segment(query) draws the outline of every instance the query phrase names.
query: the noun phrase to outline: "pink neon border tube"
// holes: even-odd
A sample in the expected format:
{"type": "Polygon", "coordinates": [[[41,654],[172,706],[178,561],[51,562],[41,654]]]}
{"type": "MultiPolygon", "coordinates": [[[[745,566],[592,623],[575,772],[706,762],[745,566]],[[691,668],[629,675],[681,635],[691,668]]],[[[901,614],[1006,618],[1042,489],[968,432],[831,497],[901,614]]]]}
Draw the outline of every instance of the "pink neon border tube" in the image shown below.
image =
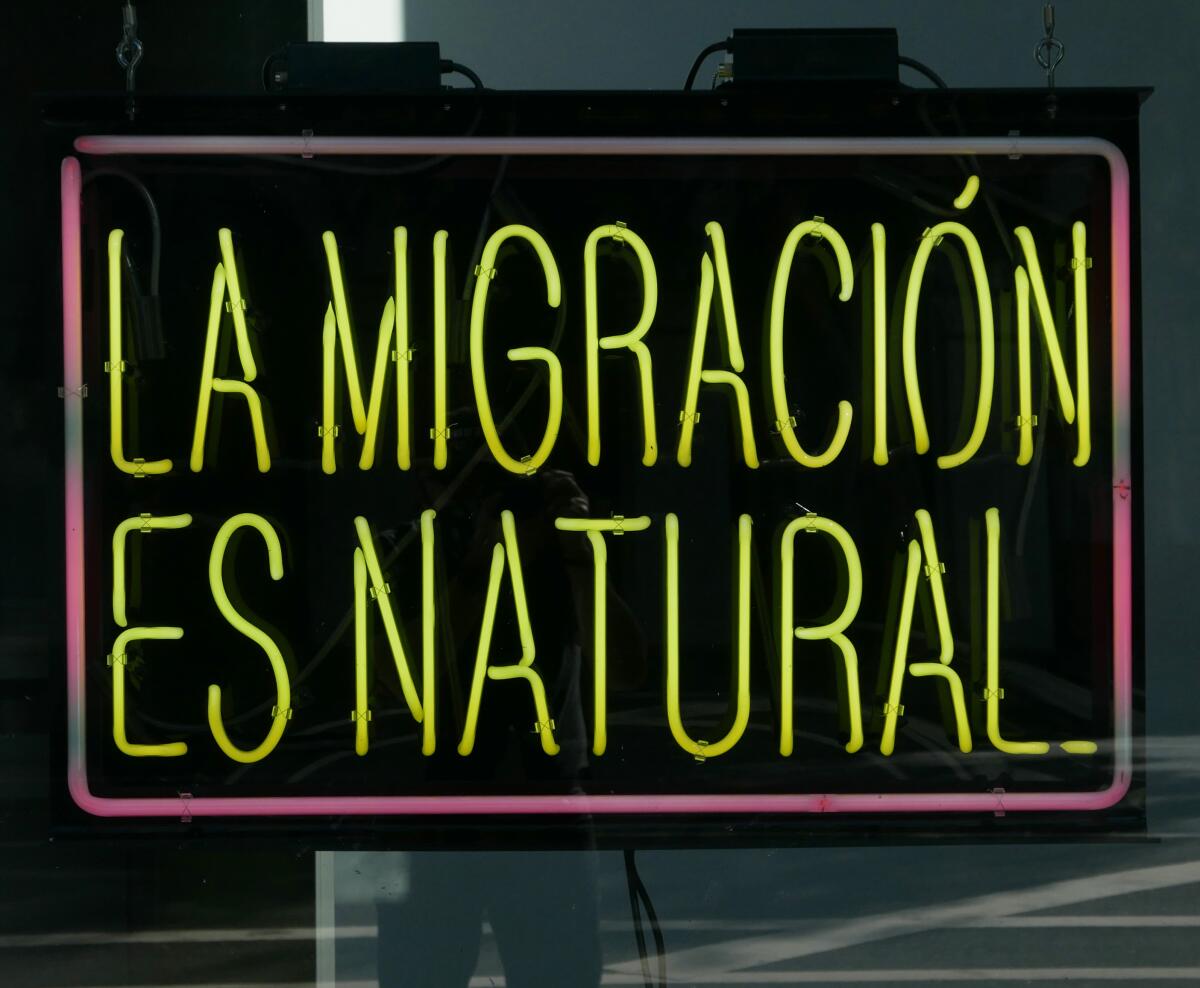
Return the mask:
{"type": "Polygon", "coordinates": [[[83,136],[74,142],[77,153],[92,155],[442,155],[865,155],[1088,155],[1102,157],[1109,164],[1111,196],[1111,289],[1113,432],[1113,778],[1107,787],[1098,791],[875,794],[712,794],[512,796],[200,797],[109,798],[92,794],[87,777],[84,687],[85,638],[82,318],[80,220],[81,171],[77,158],[67,157],[61,167],[66,519],[66,615],[68,722],[68,785],[75,803],[89,814],[110,817],[552,814],[791,813],[985,813],[1035,811],[1097,811],[1116,805],[1128,791],[1132,775],[1133,546],[1130,405],[1130,252],[1129,175],[1126,160],[1116,145],[1095,138],[677,138],[400,138],[83,136]]]}

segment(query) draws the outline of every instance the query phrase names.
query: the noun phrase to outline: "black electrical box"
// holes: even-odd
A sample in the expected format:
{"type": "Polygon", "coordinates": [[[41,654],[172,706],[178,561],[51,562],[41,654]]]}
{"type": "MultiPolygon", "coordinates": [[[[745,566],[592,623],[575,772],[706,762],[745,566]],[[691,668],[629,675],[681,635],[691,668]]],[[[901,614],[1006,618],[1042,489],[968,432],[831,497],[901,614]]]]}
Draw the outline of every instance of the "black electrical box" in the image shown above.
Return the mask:
{"type": "Polygon", "coordinates": [[[436,91],[441,85],[440,49],[437,42],[368,43],[351,43],[308,42],[287,44],[280,55],[271,57],[264,75],[267,87],[270,91],[323,94],[426,92],[436,91]]]}
{"type": "Polygon", "coordinates": [[[733,56],[733,76],[736,85],[790,82],[801,83],[852,82],[898,85],[898,35],[895,29],[873,29],[734,29],[730,41],[730,50],[733,56]]]}

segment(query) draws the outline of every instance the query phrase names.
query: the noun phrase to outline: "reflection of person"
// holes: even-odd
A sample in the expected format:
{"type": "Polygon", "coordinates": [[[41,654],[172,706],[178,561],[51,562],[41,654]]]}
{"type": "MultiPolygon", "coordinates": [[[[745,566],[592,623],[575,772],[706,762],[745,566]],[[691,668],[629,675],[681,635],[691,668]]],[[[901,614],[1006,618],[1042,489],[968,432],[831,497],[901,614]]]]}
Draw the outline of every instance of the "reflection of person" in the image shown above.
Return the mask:
{"type": "MultiPolygon", "coordinates": [[[[577,792],[588,765],[589,737],[584,715],[585,673],[591,666],[593,568],[590,547],[584,535],[555,530],[554,518],[587,515],[590,502],[570,472],[549,469],[527,478],[509,477],[482,465],[438,513],[439,541],[449,599],[444,623],[451,636],[447,691],[463,703],[464,687],[470,683],[493,546],[501,541],[500,510],[514,513],[526,592],[537,649],[535,667],[544,680],[559,753],[546,756],[533,729],[534,709],[523,684],[487,681],[472,755],[459,757],[451,738],[441,739],[430,767],[430,778],[462,780],[469,785],[498,780],[505,792],[577,792]]],[[[595,860],[591,851],[555,853],[553,862],[521,852],[427,853],[412,856],[408,897],[401,903],[379,903],[379,980],[382,988],[467,984],[478,959],[485,917],[491,926],[509,985],[595,985],[600,977],[595,860]]],[[[645,672],[645,642],[627,606],[610,591],[610,682],[614,690],[637,683],[645,672]]],[[[508,663],[517,641],[510,594],[506,589],[497,615],[493,662],[508,663]]],[[[590,847],[590,820],[555,818],[555,827],[580,827],[577,842],[590,847]]],[[[440,720],[448,730],[462,730],[462,709],[440,720]]]]}

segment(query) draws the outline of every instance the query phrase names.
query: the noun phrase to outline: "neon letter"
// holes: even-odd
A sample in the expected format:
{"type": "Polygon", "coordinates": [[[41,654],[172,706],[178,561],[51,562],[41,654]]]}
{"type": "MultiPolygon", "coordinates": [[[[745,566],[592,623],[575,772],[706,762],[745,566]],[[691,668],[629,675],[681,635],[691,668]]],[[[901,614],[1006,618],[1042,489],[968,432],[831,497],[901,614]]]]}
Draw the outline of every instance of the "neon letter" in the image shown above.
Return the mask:
{"type": "MultiPolygon", "coordinates": [[[[434,531],[433,524],[436,512],[428,508],[421,515],[423,643],[423,698],[418,696],[390,600],[391,590],[378,559],[369,523],[363,516],[357,516],[354,521],[360,545],[363,562],[363,582],[360,588],[357,557],[355,564],[355,578],[356,622],[363,622],[356,634],[356,669],[366,669],[366,600],[369,595],[377,604],[406,701],[415,720],[423,723],[423,754],[433,754],[435,743],[433,712],[435,681],[433,664],[435,619],[433,574],[434,531]]],[[[360,734],[365,733],[365,696],[360,696],[354,717],[360,734]]]]}
{"type": "Polygon", "coordinates": [[[980,348],[980,388],[973,429],[965,445],[956,453],[939,456],[937,462],[938,468],[947,469],[967,463],[979,448],[985,435],[990,414],[994,379],[994,336],[992,303],[985,265],[977,240],[969,229],[960,223],[947,220],[926,231],[916,252],[907,287],[902,336],[904,380],[914,432],[914,447],[920,455],[929,450],[929,439],[917,378],[916,349],[916,325],[921,286],[931,252],[946,234],[958,237],[967,253],[975,285],[979,314],[980,348]]]}
{"type": "Polygon", "coordinates": [[[896,640],[888,700],[885,705],[885,723],[880,749],[883,755],[891,755],[894,749],[897,720],[903,710],[901,703],[905,667],[913,675],[919,677],[935,676],[944,680],[954,709],[959,748],[964,754],[973,750],[962,684],[958,675],[949,665],[953,657],[953,639],[949,623],[941,576],[942,568],[938,558],[931,519],[927,511],[917,510],[916,515],[920,529],[921,545],[910,539],[907,549],[906,575],[896,640]],[[939,661],[907,664],[907,653],[919,575],[921,570],[922,547],[926,561],[924,569],[930,585],[938,628],[940,650],[939,661]]]}
{"type": "Polygon", "coordinates": [[[206,434],[212,393],[239,394],[246,399],[255,445],[258,470],[265,473],[271,468],[260,396],[249,384],[258,376],[245,320],[245,301],[240,292],[230,230],[223,228],[218,231],[222,260],[215,268],[211,289],[204,358],[190,463],[191,471],[198,472],[203,468],[206,434]],[[243,377],[241,381],[218,378],[214,376],[222,309],[228,294],[228,308],[232,315],[236,341],[243,377]]]}
{"type": "Polygon", "coordinates": [[[1049,750],[1049,746],[1045,741],[1022,742],[1007,741],[1001,736],[999,722],[999,701],[1005,695],[999,684],[999,556],[1000,520],[998,508],[990,508],[985,513],[987,544],[987,566],[986,673],[987,684],[984,693],[986,708],[986,721],[988,738],[998,750],[1011,754],[1043,754],[1049,750]]]}
{"type": "Polygon", "coordinates": [[[1031,461],[1033,449],[1032,430],[1034,423],[1032,404],[1030,349],[1029,280],[1024,268],[1018,264],[1015,270],[1015,298],[1017,321],[1018,363],[1018,419],[1019,443],[1017,465],[1026,465],[1031,461]]]}
{"type": "Polygon", "coordinates": [[[506,452],[496,428],[488,396],[484,362],[484,326],[488,289],[497,272],[495,265],[498,252],[503,242],[514,237],[524,239],[533,247],[542,265],[547,287],[547,301],[550,307],[558,308],[561,298],[561,285],[558,270],[551,251],[542,236],[527,226],[509,225],[496,230],[486,243],[480,264],[476,270],[476,282],[471,312],[470,347],[472,378],[478,412],[485,438],[494,457],[501,466],[514,474],[529,474],[538,469],[548,457],[556,441],[562,414],[562,374],[560,361],[553,352],[543,347],[520,347],[507,351],[508,359],[513,362],[538,361],[545,363],[548,375],[549,410],[547,424],[541,443],[531,456],[518,460],[506,452]]]}
{"type": "Polygon", "coordinates": [[[642,407],[644,445],[642,464],[651,467],[657,460],[656,426],[653,399],[652,362],[648,348],[642,341],[654,318],[657,305],[657,280],[654,262],[643,240],[623,224],[611,224],[596,228],[588,237],[584,250],[587,394],[588,408],[588,462],[593,466],[599,463],[600,449],[598,361],[599,350],[629,349],[637,359],[642,407]],[[607,237],[619,244],[627,243],[633,250],[639,263],[643,288],[643,305],[641,315],[634,329],[619,335],[598,338],[597,284],[596,259],[598,241],[607,237]]]}
{"type": "Polygon", "coordinates": [[[679,526],[676,514],[668,513],[665,520],[667,559],[666,587],[667,591],[666,639],[667,667],[667,712],[671,732],[678,745],[701,761],[727,752],[739,741],[745,730],[749,715],[750,560],[752,527],[752,517],[744,514],[739,517],[737,672],[736,710],[733,725],[722,739],[713,743],[692,740],[683,728],[679,697],[679,526]]]}
{"type": "MultiPolygon", "coordinates": [[[[1092,262],[1086,255],[1086,225],[1077,221],[1072,227],[1073,253],[1071,264],[1073,270],[1077,396],[1072,391],[1061,352],[1057,329],[1054,323],[1045,283],[1038,258],[1036,244],[1029,229],[1023,225],[1014,231],[1021,245],[1037,310],[1044,348],[1050,363],[1064,420],[1069,424],[1078,419],[1078,450],[1073,462],[1077,466],[1084,466],[1090,458],[1090,393],[1088,347],[1087,296],[1086,272],[1092,262]]],[[[1027,319],[1028,295],[1025,304],[1027,319]]],[[[1022,309],[1018,301],[1018,313],[1022,309]]]]}
{"type": "Polygon", "coordinates": [[[127,661],[127,647],[130,642],[140,640],[177,640],[183,636],[183,629],[178,627],[137,627],[122,631],[117,637],[112,652],[108,657],[108,662],[112,669],[113,707],[113,737],[118,749],[125,754],[135,757],[176,757],[186,753],[187,745],[183,742],[176,742],[160,744],[135,744],[127,740],[125,724],[125,704],[124,671],[127,661]]]}
{"type": "Polygon", "coordinates": [[[370,470],[374,464],[389,355],[396,365],[397,399],[397,462],[402,470],[410,467],[409,366],[413,353],[409,343],[409,321],[407,287],[407,229],[397,226],[394,231],[396,293],[387,299],[380,320],[369,400],[364,404],[354,342],[336,238],[332,231],[326,231],[323,236],[333,299],[326,311],[322,335],[323,357],[323,381],[322,424],[319,432],[322,439],[322,469],[327,475],[336,472],[334,445],[340,430],[334,422],[336,349],[335,334],[340,344],[350,405],[356,432],[365,438],[359,462],[360,470],[370,470]],[[396,335],[397,347],[392,351],[393,330],[396,335]]]}
{"type": "Polygon", "coordinates": [[[175,530],[184,528],[191,524],[192,518],[189,514],[170,516],[153,516],[149,514],[143,514],[123,521],[115,528],[112,542],[113,556],[113,581],[112,610],[115,623],[122,627],[127,626],[126,601],[125,545],[129,533],[135,531],[147,534],[155,530],[175,530]]]}
{"type": "Polygon", "coordinates": [[[776,425],[792,458],[803,465],[816,468],[829,464],[839,455],[847,439],[852,417],[852,407],[848,401],[839,400],[837,427],[828,448],[821,454],[810,454],[804,451],[795,435],[795,420],[789,411],[783,362],[783,341],[785,306],[791,269],[797,247],[803,238],[810,235],[828,242],[836,257],[840,276],[839,299],[844,302],[850,298],[853,290],[853,272],[849,252],[843,240],[836,230],[818,218],[797,224],[788,235],[779,256],[774,284],[770,318],[770,364],[772,395],[776,419],[776,425]]]}
{"type": "Polygon", "coordinates": [[[855,646],[843,633],[856,616],[862,597],[862,570],[855,543],[843,527],[828,519],[811,514],[788,523],[781,538],[781,714],[780,753],[789,757],[793,750],[793,638],[812,641],[828,640],[834,643],[841,653],[845,667],[847,690],[846,700],[850,723],[850,737],[845,750],[851,754],[861,748],[863,740],[857,657],[855,646]],[[839,616],[825,625],[810,628],[793,626],[794,545],[796,534],[802,530],[810,533],[823,532],[832,537],[842,551],[847,566],[848,578],[846,601],[839,616]]]}
{"type": "Polygon", "coordinates": [[[723,308],[725,336],[731,370],[707,370],[703,368],[705,346],[713,293],[714,263],[707,252],[702,256],[700,291],[684,405],[680,415],[681,429],[676,462],[685,467],[691,464],[693,431],[698,418],[697,407],[700,383],[723,385],[731,388],[738,410],[744,462],[751,468],[757,468],[759,464],[751,425],[748,390],[739,375],[744,371],[744,360],[737,328],[731,284],[722,227],[715,221],[707,224],[705,229],[712,241],[717,281],[723,308]]]}
{"type": "Polygon", "coordinates": [[[126,459],[123,446],[123,373],[127,369],[123,356],[122,293],[122,254],[123,230],[114,228],[109,234],[108,245],[109,329],[109,358],[104,368],[110,377],[110,454],[114,463],[122,472],[138,476],[168,473],[172,467],[172,461],[168,459],[147,461],[141,458],[126,459]]]}
{"type": "Polygon", "coordinates": [[[602,533],[607,532],[619,535],[625,532],[644,531],[651,525],[648,515],[630,518],[620,517],[603,519],[555,518],[555,528],[561,531],[585,532],[592,549],[594,569],[593,601],[594,727],[593,754],[603,755],[606,749],[606,655],[607,547],[602,533]]]}
{"type": "Polygon", "coordinates": [[[446,259],[448,232],[440,229],[435,235],[433,243],[434,274],[433,279],[434,305],[434,425],[430,432],[434,442],[434,468],[440,470],[445,469],[447,462],[447,441],[450,433],[447,420],[446,361],[446,259]]]}
{"type": "Polygon", "coordinates": [[[560,749],[553,735],[555,725],[549,713],[543,681],[532,665],[536,652],[526,599],[514,518],[511,511],[505,510],[501,513],[503,544],[494,545],[484,611],[463,735],[458,746],[459,754],[466,756],[473,750],[485,676],[494,680],[523,679],[530,686],[537,718],[534,729],[539,735],[543,751],[549,755],[556,755],[560,749]],[[488,664],[495,617],[506,562],[509,569],[522,652],[518,663],[500,666],[488,664]]]}
{"type": "Polygon", "coordinates": [[[215,684],[208,686],[208,719],[211,731],[219,747],[232,760],[243,763],[253,763],[265,758],[277,745],[292,715],[288,672],[280,648],[264,631],[252,624],[236,611],[226,591],[223,571],[225,555],[230,540],[235,532],[244,527],[254,528],[261,534],[267,546],[269,569],[272,580],[279,581],[283,576],[282,550],[278,536],[268,521],[258,514],[240,513],[229,518],[217,532],[210,555],[209,568],[210,588],[218,608],[231,626],[255,643],[265,652],[272,668],[276,687],[276,703],[272,709],[272,724],[264,740],[255,748],[247,751],[234,746],[226,733],[221,715],[221,687],[215,684]]]}
{"type": "Polygon", "coordinates": [[[873,374],[874,394],[874,441],[873,460],[876,465],[886,465],[888,461],[887,432],[887,337],[886,292],[886,231],[881,223],[872,223],[873,308],[874,320],[873,330],[874,358],[873,374]]]}

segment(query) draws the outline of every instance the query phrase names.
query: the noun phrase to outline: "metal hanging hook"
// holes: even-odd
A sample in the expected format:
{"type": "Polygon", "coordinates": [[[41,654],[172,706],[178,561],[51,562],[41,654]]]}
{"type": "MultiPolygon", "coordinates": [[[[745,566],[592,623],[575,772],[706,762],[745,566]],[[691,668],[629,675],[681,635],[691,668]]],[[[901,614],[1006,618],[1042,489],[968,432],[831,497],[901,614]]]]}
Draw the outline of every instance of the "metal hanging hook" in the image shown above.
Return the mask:
{"type": "Polygon", "coordinates": [[[123,28],[121,40],[116,47],[115,52],[118,65],[125,71],[126,115],[132,121],[135,115],[134,91],[135,85],[135,73],[144,53],[144,47],[137,35],[137,16],[135,7],[131,0],[126,0],[122,10],[123,28]]]}
{"type": "Polygon", "coordinates": [[[1034,53],[1036,61],[1046,74],[1048,88],[1053,90],[1055,86],[1055,71],[1065,56],[1065,45],[1054,36],[1055,26],[1055,12],[1053,3],[1046,3],[1043,8],[1043,17],[1044,37],[1035,45],[1034,53]]]}

